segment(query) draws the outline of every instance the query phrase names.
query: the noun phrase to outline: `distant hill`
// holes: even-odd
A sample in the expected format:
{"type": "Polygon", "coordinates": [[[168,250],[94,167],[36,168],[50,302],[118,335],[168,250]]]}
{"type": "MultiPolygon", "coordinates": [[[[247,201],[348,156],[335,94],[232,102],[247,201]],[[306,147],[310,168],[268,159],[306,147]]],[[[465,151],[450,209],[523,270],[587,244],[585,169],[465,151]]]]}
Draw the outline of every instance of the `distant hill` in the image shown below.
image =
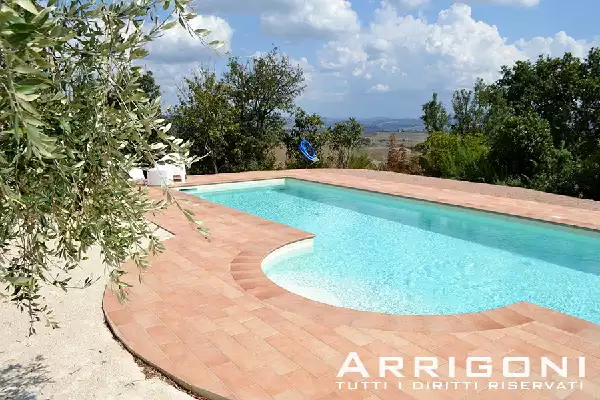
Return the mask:
{"type": "Polygon", "coordinates": [[[375,118],[361,119],[357,120],[363,125],[365,132],[395,132],[400,130],[407,131],[424,131],[424,126],[421,120],[416,118],[397,118],[377,117],[375,118]]]}
{"type": "MultiPolygon", "coordinates": [[[[396,132],[400,130],[405,131],[414,131],[419,132],[424,131],[424,126],[421,120],[417,118],[400,118],[378,117],[371,118],[358,119],[358,122],[364,127],[365,133],[378,132],[396,132]]],[[[346,119],[323,117],[326,127],[332,126],[338,122],[344,121],[346,119]]],[[[286,128],[291,128],[293,125],[293,118],[286,119],[286,128]]]]}

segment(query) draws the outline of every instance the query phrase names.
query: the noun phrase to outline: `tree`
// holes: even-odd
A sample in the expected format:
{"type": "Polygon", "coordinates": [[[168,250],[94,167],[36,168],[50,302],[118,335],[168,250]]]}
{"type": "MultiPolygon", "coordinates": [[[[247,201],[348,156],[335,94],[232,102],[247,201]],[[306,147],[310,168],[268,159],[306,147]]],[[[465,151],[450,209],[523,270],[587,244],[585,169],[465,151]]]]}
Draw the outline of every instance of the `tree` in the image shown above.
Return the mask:
{"type": "Polygon", "coordinates": [[[433,93],[431,100],[422,106],[423,114],[421,118],[426,128],[427,132],[445,132],[449,124],[449,120],[448,115],[442,103],[437,101],[438,95],[437,93],[433,93]]]}
{"type": "Polygon", "coordinates": [[[160,97],[160,87],[157,85],[154,77],[152,71],[148,70],[140,76],[139,81],[140,88],[145,93],[149,100],[151,102],[160,97]]]}
{"type": "MultiPolygon", "coordinates": [[[[502,67],[500,79],[488,86],[478,79],[473,91],[462,90],[454,93],[453,100],[454,118],[452,130],[464,139],[459,141],[430,136],[422,148],[424,152],[421,161],[425,173],[462,179],[505,183],[524,186],[556,193],[600,199],[600,193],[597,189],[598,165],[600,147],[600,48],[591,48],[585,60],[568,53],[559,58],[541,57],[534,61],[518,61],[514,65],[502,67]],[[478,160],[482,168],[473,168],[474,163],[468,160],[478,160]],[[479,140],[479,133],[483,133],[484,142],[479,140]],[[473,135],[474,140],[466,140],[473,135]]],[[[434,99],[422,107],[427,111],[423,118],[430,130],[441,105],[434,99]]]]}
{"type": "Polygon", "coordinates": [[[191,142],[191,154],[201,159],[192,165],[192,172],[197,173],[211,172],[218,173],[220,168],[230,169],[227,152],[228,142],[234,142],[238,135],[237,126],[232,120],[233,110],[228,98],[227,87],[217,79],[215,72],[202,67],[189,78],[185,78],[179,94],[179,105],[175,107],[172,118],[178,136],[191,142]]]}
{"type": "Polygon", "coordinates": [[[490,151],[489,158],[502,178],[511,177],[529,179],[538,173],[546,169],[553,149],[552,138],[548,122],[531,112],[524,116],[513,116],[508,118],[500,125],[496,127],[497,133],[491,136],[490,151]]]}
{"type": "Polygon", "coordinates": [[[452,104],[454,114],[453,117],[452,132],[461,135],[481,133],[483,128],[484,110],[481,101],[482,92],[485,91],[485,86],[481,80],[478,80],[473,91],[464,89],[458,90],[453,93],[452,104]]]}
{"type": "Polygon", "coordinates": [[[150,101],[140,86],[141,68],[133,65],[133,61],[146,56],[145,46],[159,35],[179,22],[200,39],[187,22],[196,15],[189,13],[186,1],[140,0],[135,2],[114,0],[51,0],[43,5],[22,0],[0,5],[0,50],[2,67],[0,71],[0,231],[0,281],[8,287],[10,300],[29,314],[32,324],[42,318],[55,327],[39,290],[45,285],[54,285],[66,289],[76,284],[70,282],[70,271],[76,268],[91,245],[101,246],[103,261],[108,265],[112,286],[123,299],[126,284],[120,279],[124,273],[120,263],[130,258],[142,270],[147,267],[147,253],[159,250],[161,246],[143,215],[165,205],[150,200],[142,188],[132,187],[126,172],[146,159],[154,160],[159,151],[171,156],[183,154],[182,141],[168,136],[170,126],[159,117],[160,105],[157,99],[150,101]],[[154,129],[170,147],[151,145],[146,139],[154,129]],[[134,154],[125,152],[124,148],[133,142],[134,154]],[[140,243],[148,241],[148,248],[140,243]]]}
{"type": "Polygon", "coordinates": [[[487,161],[488,149],[485,143],[482,135],[468,135],[464,137],[452,134],[448,135],[441,132],[436,132],[429,135],[426,141],[416,146],[416,149],[421,152],[420,160],[420,165],[425,175],[446,178],[485,182],[490,179],[490,173],[487,161]]]}
{"type": "Polygon", "coordinates": [[[337,152],[337,163],[340,168],[347,168],[352,152],[361,147],[362,142],[361,137],[363,133],[364,129],[355,118],[350,118],[349,120],[337,123],[331,128],[329,133],[331,140],[331,146],[333,150],[337,152]]]}
{"type": "Polygon", "coordinates": [[[302,108],[297,108],[294,117],[294,125],[292,129],[284,135],[284,143],[286,147],[286,154],[288,161],[288,166],[292,168],[311,168],[322,167],[324,164],[324,157],[322,157],[322,149],[329,141],[328,131],[324,129],[324,123],[321,117],[317,114],[307,114],[302,108]],[[299,150],[300,143],[304,139],[308,140],[311,144],[320,160],[315,163],[302,156],[299,150]]]}
{"type": "Polygon", "coordinates": [[[250,62],[243,63],[237,58],[231,58],[223,78],[223,83],[227,86],[229,98],[233,107],[233,121],[239,126],[240,136],[239,141],[230,144],[229,152],[238,156],[235,161],[236,171],[254,169],[267,169],[273,166],[274,160],[270,152],[283,139],[284,129],[284,121],[281,113],[293,111],[295,99],[301,94],[305,87],[303,72],[299,66],[293,64],[287,56],[279,54],[276,47],[268,53],[255,58],[250,62]]]}
{"type": "Polygon", "coordinates": [[[398,172],[400,165],[400,154],[398,150],[397,139],[396,141],[396,136],[393,132],[389,137],[387,162],[386,165],[388,170],[391,171],[398,172]]]}

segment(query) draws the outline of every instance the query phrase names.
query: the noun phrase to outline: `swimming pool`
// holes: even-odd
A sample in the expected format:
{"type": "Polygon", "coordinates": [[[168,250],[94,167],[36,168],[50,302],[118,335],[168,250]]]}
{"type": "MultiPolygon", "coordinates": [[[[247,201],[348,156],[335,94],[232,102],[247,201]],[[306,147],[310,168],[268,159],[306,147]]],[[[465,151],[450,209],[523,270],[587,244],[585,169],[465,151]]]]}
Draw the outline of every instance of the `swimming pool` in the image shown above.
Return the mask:
{"type": "Polygon", "coordinates": [[[394,314],[426,315],[476,312],[507,305],[520,301],[527,301],[600,324],[600,234],[556,225],[391,196],[290,179],[209,185],[183,189],[192,195],[316,234],[312,251],[295,252],[263,265],[263,270],[268,278],[291,292],[320,302],[348,308],[394,314]]]}

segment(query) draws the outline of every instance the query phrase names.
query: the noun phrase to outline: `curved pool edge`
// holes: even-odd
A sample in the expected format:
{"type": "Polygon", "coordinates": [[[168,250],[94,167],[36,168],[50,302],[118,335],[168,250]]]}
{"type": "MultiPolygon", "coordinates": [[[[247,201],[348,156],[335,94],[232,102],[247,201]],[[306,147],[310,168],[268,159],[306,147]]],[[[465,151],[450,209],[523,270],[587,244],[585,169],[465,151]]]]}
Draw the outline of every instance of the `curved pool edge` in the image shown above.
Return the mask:
{"type": "Polygon", "coordinates": [[[210,400],[232,400],[228,397],[225,397],[196,385],[192,383],[192,380],[182,374],[175,364],[167,358],[158,356],[150,349],[152,347],[141,341],[132,341],[125,337],[118,328],[117,325],[109,315],[105,307],[105,302],[112,294],[107,287],[103,296],[102,307],[105,323],[108,329],[113,336],[123,347],[128,352],[136,359],[156,370],[176,384],[188,391],[210,400]]]}
{"type": "Polygon", "coordinates": [[[327,304],[293,293],[269,279],[263,270],[263,263],[272,262],[281,255],[287,254],[312,243],[314,235],[307,233],[301,238],[281,239],[277,245],[255,243],[253,249],[240,252],[230,263],[230,273],[241,289],[262,301],[285,311],[311,318],[319,323],[330,326],[348,325],[356,328],[373,329],[402,332],[437,333],[456,333],[500,329],[517,326],[540,320],[550,323],[554,320],[562,324],[563,316],[574,321],[590,322],[524,301],[497,308],[472,313],[439,315],[400,315],[358,310],[327,304]]]}
{"type": "MultiPolygon", "coordinates": [[[[175,237],[165,242],[165,252],[150,261],[150,268],[145,274],[153,279],[157,286],[136,282],[132,290],[141,289],[134,297],[134,302],[120,303],[110,290],[105,291],[101,306],[109,328],[128,351],[178,383],[196,393],[211,399],[223,399],[234,398],[235,387],[219,381],[207,372],[214,373],[214,366],[199,365],[197,374],[184,373],[182,360],[170,359],[147,333],[148,328],[132,319],[141,303],[150,311],[160,312],[156,295],[172,288],[159,272],[169,268],[168,278],[181,277],[180,286],[198,284],[200,278],[196,277],[194,282],[187,280],[196,271],[203,282],[208,275],[211,282],[225,280],[227,287],[223,293],[248,307],[240,309],[265,322],[254,325],[250,331],[263,338],[280,336],[277,332],[292,339],[306,337],[308,331],[318,337],[317,324],[303,325],[310,320],[299,315],[311,315],[309,309],[295,313],[287,312],[276,306],[277,299],[265,297],[265,301],[260,301],[247,290],[240,290],[239,278],[232,279],[231,260],[238,259],[237,273],[254,270],[251,261],[244,267],[243,251],[250,261],[258,257],[258,270],[263,258],[270,252],[288,243],[310,237],[306,232],[294,232],[288,227],[205,201],[183,193],[174,194],[194,206],[198,217],[213,221],[224,218],[244,233],[241,241],[238,235],[212,230],[218,240],[211,243],[200,238],[181,213],[172,207],[164,213],[148,216],[152,222],[174,233],[175,237]],[[222,261],[225,251],[231,254],[226,263],[222,261]],[[202,255],[194,252],[201,247],[202,255]]],[[[596,359],[600,338],[600,325],[525,302],[521,302],[501,308],[531,319],[533,323],[518,325],[509,320],[501,321],[508,330],[482,332],[492,349],[498,337],[510,337],[512,342],[500,345],[499,350],[523,351],[523,346],[536,340],[596,359]],[[517,342],[514,338],[529,338],[517,342]]],[[[470,334],[434,335],[430,325],[421,336],[418,324],[411,333],[402,328],[384,335],[395,340],[383,342],[399,352],[403,352],[403,345],[409,342],[412,349],[432,352],[441,346],[454,349],[458,357],[467,356],[467,347],[453,345],[465,343],[470,334]]],[[[351,329],[339,323],[336,328],[327,332],[338,340],[353,334],[377,334],[374,330],[351,329]]],[[[326,389],[335,385],[337,366],[323,363],[332,378],[318,381],[318,389],[326,389]]],[[[282,173],[271,172],[267,173],[242,173],[234,176],[238,180],[261,179],[268,177],[282,177],[282,173]]],[[[191,338],[185,329],[180,337],[188,350],[193,348],[186,339],[206,341],[210,333],[196,331],[191,338]]],[[[314,340],[292,344],[308,353],[321,355],[322,348],[313,346],[320,343],[314,340]]],[[[200,297],[192,300],[194,306],[222,310],[227,306],[200,297]]],[[[196,183],[232,180],[232,175],[193,177],[196,183]]],[[[243,369],[243,365],[261,357],[250,358],[229,354],[227,360],[243,369]]],[[[185,318],[177,313],[164,325],[173,326],[183,323],[185,318]]],[[[161,188],[151,188],[152,198],[162,198],[161,188]]],[[[273,374],[275,383],[290,384],[283,376],[273,374]]],[[[219,329],[220,337],[233,339],[233,335],[219,329]]],[[[314,302],[302,299],[301,304],[311,306],[314,302]]],[[[342,309],[330,314],[335,317],[344,313],[342,309]]],[[[276,287],[276,292],[285,293],[284,289],[276,287]]],[[[289,356],[281,355],[288,362],[292,362],[289,356]]],[[[336,324],[325,320],[329,328],[336,324]]],[[[168,304],[178,304],[172,297],[168,304]]],[[[189,311],[189,300],[183,307],[189,311]]],[[[212,315],[209,319],[214,320],[218,316],[212,315]]],[[[299,371],[307,372],[301,365],[299,371]]]]}

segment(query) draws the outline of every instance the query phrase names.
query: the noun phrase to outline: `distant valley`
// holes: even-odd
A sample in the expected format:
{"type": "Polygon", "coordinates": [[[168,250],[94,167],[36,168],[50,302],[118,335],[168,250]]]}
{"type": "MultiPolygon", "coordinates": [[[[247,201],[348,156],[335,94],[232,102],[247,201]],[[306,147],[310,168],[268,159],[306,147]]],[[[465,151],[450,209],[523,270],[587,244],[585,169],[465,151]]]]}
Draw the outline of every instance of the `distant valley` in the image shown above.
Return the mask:
{"type": "MultiPolygon", "coordinates": [[[[364,127],[365,133],[384,132],[396,132],[400,131],[417,132],[424,132],[424,126],[421,120],[417,118],[399,118],[377,117],[372,118],[367,118],[357,119],[360,124],[364,127]]],[[[338,118],[322,117],[326,127],[333,126],[335,123],[347,120],[343,118],[338,118]]],[[[294,122],[292,117],[286,120],[286,128],[291,128],[294,122]]]]}

